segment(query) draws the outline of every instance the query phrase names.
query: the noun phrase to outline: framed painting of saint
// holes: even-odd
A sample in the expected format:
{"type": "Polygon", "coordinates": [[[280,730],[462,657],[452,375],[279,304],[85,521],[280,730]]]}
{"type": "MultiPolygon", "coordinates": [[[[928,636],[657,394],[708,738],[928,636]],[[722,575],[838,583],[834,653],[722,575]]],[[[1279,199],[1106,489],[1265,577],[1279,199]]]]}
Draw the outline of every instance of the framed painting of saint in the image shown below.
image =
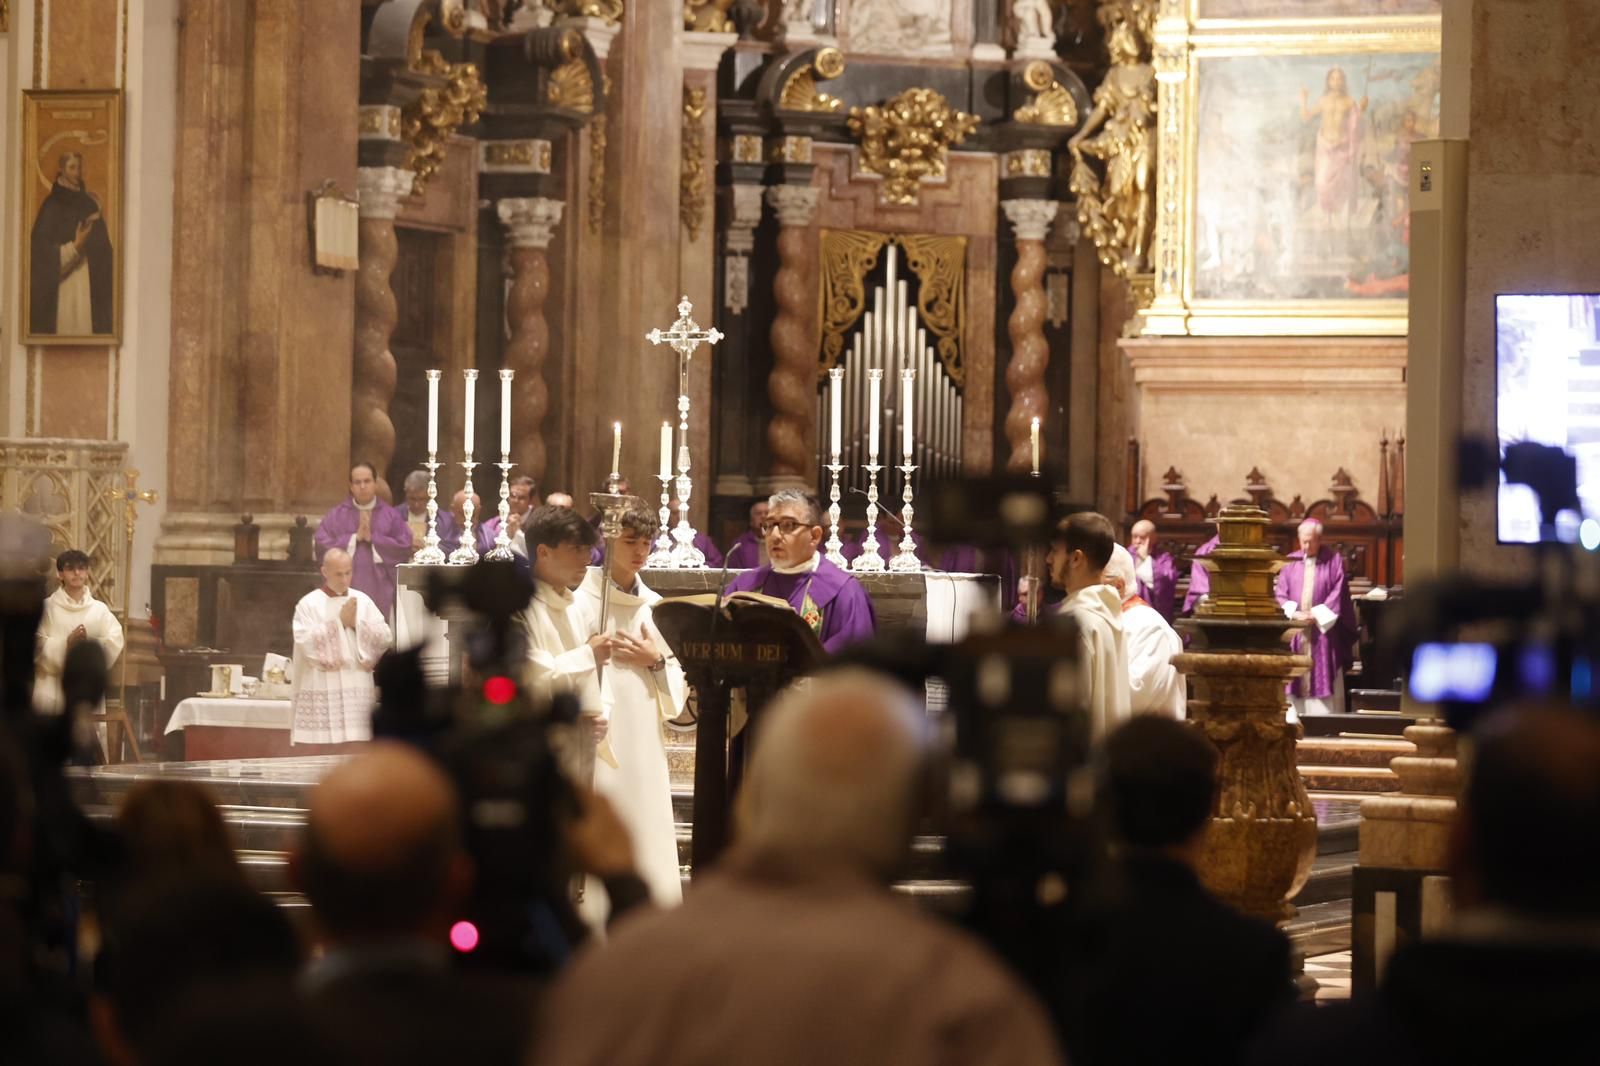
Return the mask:
{"type": "MultiPolygon", "coordinates": [[[[1163,119],[1159,187],[1174,194],[1157,198],[1155,275],[1142,332],[1147,334],[1404,336],[1410,276],[1410,145],[1439,135],[1441,71],[1437,15],[1354,22],[1348,18],[1262,23],[1194,23],[1177,61],[1157,73],[1163,119]]],[[[1304,0],[1303,8],[1332,9],[1340,0],[1304,0]]],[[[1261,8],[1295,7],[1283,0],[1267,0],[1261,8]]],[[[1202,12],[1218,0],[1195,0],[1202,12]]]]}
{"type": "Polygon", "coordinates": [[[114,344],[120,340],[121,306],[123,183],[123,111],[120,91],[38,91],[23,93],[20,257],[22,340],[25,345],[114,344]]]}

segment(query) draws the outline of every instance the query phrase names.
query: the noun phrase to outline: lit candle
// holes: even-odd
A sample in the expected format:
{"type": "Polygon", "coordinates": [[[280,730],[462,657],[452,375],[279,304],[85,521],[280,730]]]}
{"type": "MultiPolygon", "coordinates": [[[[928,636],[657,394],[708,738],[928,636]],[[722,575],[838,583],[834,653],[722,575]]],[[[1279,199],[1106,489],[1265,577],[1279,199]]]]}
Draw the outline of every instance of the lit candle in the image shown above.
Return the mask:
{"type": "Polygon", "coordinates": [[[612,473],[620,473],[621,426],[619,422],[614,422],[612,473]]]}
{"type": "Polygon", "coordinates": [[[1037,475],[1040,471],[1040,436],[1041,420],[1038,416],[1031,419],[1031,438],[1032,472],[1037,475]]]}
{"type": "Polygon", "coordinates": [[[835,367],[829,371],[831,382],[830,424],[831,432],[831,455],[836,465],[841,452],[842,438],[842,400],[841,396],[843,368],[835,367]]]}
{"type": "Polygon", "coordinates": [[[907,368],[902,371],[901,421],[903,442],[902,452],[909,466],[909,458],[913,451],[913,384],[916,372],[911,368],[907,368]]]}
{"type": "Polygon", "coordinates": [[[475,384],[478,374],[477,369],[467,369],[463,371],[465,385],[464,440],[464,450],[467,455],[471,455],[474,450],[475,396],[475,384]]]}
{"type": "Polygon", "coordinates": [[[869,453],[871,465],[876,465],[879,454],[880,430],[881,390],[882,369],[875,368],[869,371],[869,453]]]}
{"type": "Polygon", "coordinates": [[[428,369],[426,373],[428,390],[427,448],[431,456],[438,452],[438,400],[441,371],[437,369],[428,369]]]}
{"type": "Polygon", "coordinates": [[[502,369],[500,373],[501,389],[501,419],[500,448],[502,455],[509,455],[511,436],[510,423],[511,401],[511,387],[514,371],[510,369],[502,369]]]}
{"type": "Polygon", "coordinates": [[[672,475],[672,429],[669,422],[663,422],[660,435],[660,477],[664,480],[670,479],[672,475]]]}

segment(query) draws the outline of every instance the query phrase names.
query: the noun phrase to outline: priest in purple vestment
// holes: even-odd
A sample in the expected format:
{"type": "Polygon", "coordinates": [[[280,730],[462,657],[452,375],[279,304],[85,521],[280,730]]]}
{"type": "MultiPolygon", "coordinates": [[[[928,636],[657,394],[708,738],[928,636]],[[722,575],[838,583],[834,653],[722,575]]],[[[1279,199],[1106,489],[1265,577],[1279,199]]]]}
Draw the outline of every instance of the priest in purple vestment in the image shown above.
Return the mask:
{"type": "Polygon", "coordinates": [[[1343,672],[1353,661],[1359,623],[1349,591],[1341,554],[1322,545],[1323,526],[1316,519],[1306,519],[1297,530],[1300,546],[1277,576],[1277,599],[1288,618],[1309,624],[1307,630],[1294,638],[1293,651],[1311,656],[1311,672],[1290,683],[1289,694],[1297,715],[1337,713],[1344,711],[1343,672]]]}
{"type": "Polygon", "coordinates": [[[368,463],[359,461],[350,470],[350,497],[333,508],[324,516],[315,533],[314,542],[318,564],[329,549],[338,548],[351,554],[354,567],[352,586],[367,595],[387,618],[392,616],[395,600],[396,567],[411,558],[413,538],[407,523],[395,510],[378,499],[375,467],[368,463]]]}
{"type": "Polygon", "coordinates": [[[1137,595],[1159,613],[1169,624],[1173,621],[1177,578],[1176,564],[1170,553],[1157,550],[1156,525],[1148,520],[1139,520],[1131,528],[1128,549],[1134,560],[1138,586],[1137,595]]]}
{"type": "Polygon", "coordinates": [[[730,569],[753,569],[765,563],[764,545],[765,539],[761,531],[766,521],[769,507],[768,501],[764,498],[754,502],[749,509],[750,527],[737,538],[729,548],[725,558],[725,564],[730,569]]]}
{"type": "Polygon", "coordinates": [[[726,592],[754,591],[786,600],[817,635],[826,651],[833,654],[848,644],[871,638],[876,628],[875,611],[865,590],[854,577],[833,565],[819,552],[823,540],[822,509],[815,497],[798,490],[785,490],[772,495],[764,528],[770,563],[736,576],[726,592]]]}
{"type": "MultiPolygon", "coordinates": [[[[394,509],[396,513],[406,524],[411,533],[413,555],[423,547],[428,528],[428,520],[426,510],[428,500],[427,489],[429,479],[426,470],[413,470],[403,482],[404,498],[394,509]]],[[[459,528],[454,517],[443,503],[436,500],[438,504],[435,526],[440,548],[448,555],[459,544],[459,528]]]]}
{"type": "MultiPolygon", "coordinates": [[[[1183,616],[1187,617],[1193,615],[1197,606],[1209,593],[1209,572],[1197,563],[1192,563],[1190,580],[1182,611],[1183,616]]],[[[1210,555],[1220,545],[1220,536],[1214,536],[1198,548],[1194,554],[1195,560],[1210,555]]]]}
{"type": "MultiPolygon", "coordinates": [[[[523,475],[509,481],[507,499],[508,511],[507,532],[508,546],[512,552],[524,559],[528,555],[522,525],[529,512],[539,504],[535,480],[531,477],[523,475]]],[[[480,536],[492,549],[499,533],[500,522],[497,496],[492,516],[486,517],[480,529],[480,536]]]]}

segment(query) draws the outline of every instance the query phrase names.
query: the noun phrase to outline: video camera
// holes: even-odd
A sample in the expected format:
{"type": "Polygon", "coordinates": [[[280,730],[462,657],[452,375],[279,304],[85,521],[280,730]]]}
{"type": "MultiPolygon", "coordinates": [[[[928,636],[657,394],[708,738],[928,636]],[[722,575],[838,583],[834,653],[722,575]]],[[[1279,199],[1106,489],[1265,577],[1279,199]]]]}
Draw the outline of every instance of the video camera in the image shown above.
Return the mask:
{"type": "MultiPolygon", "coordinates": [[[[945,709],[930,706],[942,739],[934,788],[933,830],[944,835],[950,873],[973,886],[961,919],[1046,996],[1052,989],[1072,886],[1086,876],[1096,851],[1090,814],[1094,791],[1090,767],[1090,729],[1076,626],[1068,615],[1049,615],[1034,626],[1018,626],[999,616],[975,621],[972,633],[953,645],[929,645],[918,633],[891,637],[846,649],[830,666],[863,666],[889,674],[918,691],[931,681],[947,693],[945,709]]],[[[1017,553],[1042,550],[1051,542],[1058,517],[1085,508],[1058,504],[1037,477],[942,482],[923,489],[918,509],[931,540],[1017,553]]]]}
{"type": "Polygon", "coordinates": [[[1439,705],[1450,727],[1467,731],[1481,714],[1514,699],[1552,698],[1600,709],[1600,556],[1600,527],[1591,519],[1575,524],[1588,535],[1581,545],[1565,543],[1555,533],[1567,514],[1580,511],[1575,458],[1561,448],[1529,442],[1513,443],[1500,452],[1482,441],[1466,441],[1461,447],[1459,467],[1462,492],[1481,490],[1505,483],[1528,486],[1538,498],[1543,536],[1533,546],[1537,573],[1528,580],[1491,579],[1463,573],[1408,585],[1405,596],[1388,610],[1370,671],[1378,677],[1402,677],[1411,697],[1439,705]]]}
{"type": "Polygon", "coordinates": [[[463,965],[544,976],[555,972],[586,934],[569,898],[575,873],[566,857],[563,829],[580,811],[580,799],[563,766],[577,746],[578,703],[568,694],[547,701],[533,698],[522,686],[527,647],[517,620],[534,594],[531,579],[509,562],[482,561],[471,567],[433,568],[424,598],[429,610],[464,628],[467,653],[461,683],[447,688],[428,688],[419,650],[391,653],[380,662],[374,678],[382,694],[373,717],[374,735],[409,741],[434,754],[457,786],[465,819],[465,844],[478,872],[464,917],[473,934],[455,941],[463,965]]]}

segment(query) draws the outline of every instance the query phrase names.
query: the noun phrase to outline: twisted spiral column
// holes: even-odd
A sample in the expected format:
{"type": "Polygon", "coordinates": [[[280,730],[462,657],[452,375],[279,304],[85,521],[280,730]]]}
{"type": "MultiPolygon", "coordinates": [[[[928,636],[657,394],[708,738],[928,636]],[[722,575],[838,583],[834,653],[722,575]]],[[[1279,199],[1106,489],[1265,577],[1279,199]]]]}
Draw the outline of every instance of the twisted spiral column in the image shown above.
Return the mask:
{"type": "Polygon", "coordinates": [[[506,259],[511,282],[506,305],[506,318],[509,337],[503,356],[505,366],[515,371],[512,389],[513,409],[511,458],[520,472],[542,483],[548,458],[542,428],[549,406],[548,390],[542,372],[549,348],[549,326],[543,310],[549,290],[549,267],[547,250],[564,206],[562,201],[541,197],[501,199],[497,204],[497,215],[508,232],[510,248],[506,259]]]}
{"type": "Polygon", "coordinates": [[[394,223],[401,199],[411,191],[413,173],[397,167],[363,167],[358,170],[359,221],[358,226],[359,263],[355,286],[356,307],[352,393],[351,462],[371,462],[375,469],[380,497],[392,502],[393,496],[384,476],[395,450],[395,429],[389,413],[397,382],[397,364],[388,346],[398,319],[398,307],[390,283],[398,252],[394,223]]]}
{"type": "Polygon", "coordinates": [[[781,185],[768,188],[766,196],[780,223],[778,242],[779,267],[773,284],[777,313],[770,330],[774,364],[768,379],[768,394],[774,413],[768,427],[769,475],[773,488],[811,486],[814,478],[814,451],[808,439],[813,430],[816,387],[816,288],[814,282],[810,226],[817,204],[818,190],[808,185],[781,185]]]}
{"type": "Polygon", "coordinates": [[[1002,206],[1014,228],[1017,260],[1010,277],[1015,304],[1007,322],[1012,353],[1005,375],[1011,402],[1005,421],[1005,434],[1012,449],[1005,465],[1009,472],[1026,472],[1032,469],[1030,439],[1032,418],[1046,418],[1049,399],[1045,381],[1050,350],[1042,329],[1048,305],[1042,279],[1046,268],[1045,236],[1059,206],[1054,201],[1025,199],[1003,201],[1002,206]]]}

